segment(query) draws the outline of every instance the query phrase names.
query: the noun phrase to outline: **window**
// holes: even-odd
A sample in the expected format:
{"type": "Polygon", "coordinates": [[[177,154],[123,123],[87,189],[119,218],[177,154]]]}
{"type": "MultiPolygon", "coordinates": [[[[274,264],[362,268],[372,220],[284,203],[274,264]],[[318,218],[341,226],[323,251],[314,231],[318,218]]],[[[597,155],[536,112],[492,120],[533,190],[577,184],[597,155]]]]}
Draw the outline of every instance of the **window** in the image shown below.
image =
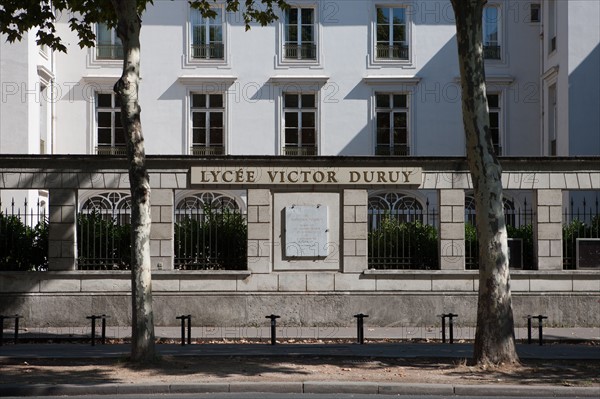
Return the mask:
{"type": "Polygon", "coordinates": [[[199,10],[195,9],[191,9],[191,50],[191,58],[199,60],[203,59],[210,60],[224,60],[225,50],[224,44],[223,11],[220,7],[213,10],[216,14],[214,18],[206,18],[202,16],[199,10]]]}
{"type": "Polygon", "coordinates": [[[110,94],[106,93],[96,93],[96,113],[97,135],[97,153],[101,155],[124,155],[126,152],[125,135],[121,120],[120,103],[118,97],[114,93],[110,94]]]}
{"type": "Polygon", "coordinates": [[[548,40],[549,40],[548,44],[549,52],[556,50],[556,23],[557,25],[556,18],[557,11],[556,8],[556,0],[548,0],[547,5],[548,3],[548,40]]]}
{"type": "Polygon", "coordinates": [[[284,155],[294,155],[309,156],[318,155],[317,146],[317,115],[316,94],[312,93],[288,93],[284,92],[283,97],[284,135],[284,146],[282,150],[284,155]]]}
{"type": "Polygon", "coordinates": [[[540,16],[541,9],[540,4],[536,3],[531,3],[530,6],[530,22],[533,23],[539,23],[541,19],[541,14],[540,16]]]}
{"type": "Polygon", "coordinates": [[[484,59],[499,60],[501,59],[501,52],[499,28],[500,24],[500,9],[496,6],[488,6],[484,8],[483,15],[483,29],[484,59]]]}
{"type": "Polygon", "coordinates": [[[408,123],[408,94],[384,93],[376,93],[375,97],[376,133],[376,142],[375,155],[396,155],[403,156],[410,155],[408,123]]]}
{"type": "Polygon", "coordinates": [[[489,110],[489,114],[490,130],[491,135],[495,153],[499,156],[503,155],[503,152],[501,144],[501,112],[500,95],[496,93],[487,93],[487,98],[489,110]]]}
{"type": "Polygon", "coordinates": [[[550,151],[550,156],[556,156],[557,154],[557,100],[557,95],[556,84],[554,84],[549,87],[548,94],[548,132],[550,151]]]}
{"type": "Polygon", "coordinates": [[[121,41],[117,36],[116,31],[105,24],[101,23],[97,24],[96,39],[96,58],[99,60],[108,60],[123,59],[123,49],[121,41]]]}
{"type": "Polygon", "coordinates": [[[191,95],[191,144],[191,154],[196,155],[220,155],[224,154],[224,119],[225,115],[224,100],[223,94],[215,94],[193,93],[191,95]]]}
{"type": "Polygon", "coordinates": [[[285,60],[316,60],[317,56],[317,50],[315,18],[315,10],[312,8],[298,8],[294,7],[289,9],[285,13],[284,42],[284,49],[283,54],[285,60]]]}
{"type": "Polygon", "coordinates": [[[377,15],[376,26],[376,41],[375,58],[378,60],[409,60],[409,49],[407,36],[407,27],[406,12],[405,8],[397,7],[377,7],[376,11],[377,15]]]}

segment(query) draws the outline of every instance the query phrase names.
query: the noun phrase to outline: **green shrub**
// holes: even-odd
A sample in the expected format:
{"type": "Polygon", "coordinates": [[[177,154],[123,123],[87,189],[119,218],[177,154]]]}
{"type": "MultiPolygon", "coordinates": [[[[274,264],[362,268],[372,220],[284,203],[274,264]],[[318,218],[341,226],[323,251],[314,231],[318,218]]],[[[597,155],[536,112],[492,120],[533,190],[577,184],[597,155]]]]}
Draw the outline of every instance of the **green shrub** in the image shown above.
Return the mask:
{"type": "Polygon", "coordinates": [[[404,222],[386,214],[382,219],[378,227],[370,232],[368,236],[368,245],[369,267],[380,269],[435,269],[439,268],[437,231],[434,227],[418,221],[412,222],[404,222]]]}
{"type": "Polygon", "coordinates": [[[36,226],[32,228],[24,224],[19,216],[7,216],[0,212],[0,270],[5,271],[40,271],[47,270],[48,238],[48,225],[46,221],[40,221],[36,226]]]}
{"type": "Polygon", "coordinates": [[[226,207],[222,208],[206,205],[202,208],[204,213],[199,220],[188,217],[175,224],[175,249],[176,263],[180,269],[211,270],[245,270],[247,266],[247,226],[245,218],[240,212],[226,207]]]}
{"type": "Polygon", "coordinates": [[[94,212],[87,214],[79,214],[77,220],[77,230],[78,268],[81,270],[126,270],[130,269],[131,261],[131,228],[129,224],[124,224],[120,225],[113,219],[99,213],[94,212]]]}

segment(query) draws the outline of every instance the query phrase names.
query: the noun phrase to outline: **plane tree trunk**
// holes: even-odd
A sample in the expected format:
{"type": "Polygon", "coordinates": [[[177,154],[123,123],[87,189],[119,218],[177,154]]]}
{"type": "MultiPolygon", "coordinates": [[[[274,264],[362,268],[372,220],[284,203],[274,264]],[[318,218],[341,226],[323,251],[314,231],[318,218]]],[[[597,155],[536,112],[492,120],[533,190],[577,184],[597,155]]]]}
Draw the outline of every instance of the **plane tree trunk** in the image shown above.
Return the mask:
{"type": "Polygon", "coordinates": [[[121,39],[124,51],[124,60],[122,76],[114,86],[114,90],[120,98],[122,123],[125,130],[131,195],[131,206],[132,254],[131,258],[132,282],[132,345],[131,360],[140,363],[151,361],[155,358],[155,342],[152,302],[152,290],[150,252],[150,232],[151,224],[149,176],[145,164],[144,141],[140,116],[141,110],[138,101],[138,91],[140,79],[140,39],[141,20],[138,14],[136,0],[112,0],[118,20],[117,35],[121,39]]]}
{"type": "Polygon", "coordinates": [[[467,159],[473,183],[477,212],[476,225],[479,244],[479,283],[477,319],[474,353],[474,363],[481,365],[493,365],[517,363],[518,359],[515,346],[513,317],[511,300],[507,237],[503,206],[503,195],[501,179],[501,167],[495,154],[490,131],[483,56],[483,35],[482,31],[483,7],[487,0],[451,0],[455,12],[462,97],[463,120],[466,137],[466,147],[467,159]]]}

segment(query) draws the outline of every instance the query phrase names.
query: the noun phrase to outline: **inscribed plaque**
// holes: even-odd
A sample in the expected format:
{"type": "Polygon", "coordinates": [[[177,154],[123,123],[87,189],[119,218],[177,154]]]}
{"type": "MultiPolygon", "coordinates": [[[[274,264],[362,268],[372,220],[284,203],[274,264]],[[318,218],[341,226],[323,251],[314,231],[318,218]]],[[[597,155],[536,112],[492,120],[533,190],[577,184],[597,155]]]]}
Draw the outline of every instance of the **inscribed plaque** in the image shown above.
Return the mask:
{"type": "Polygon", "coordinates": [[[285,208],[285,257],[316,258],[328,256],[328,210],[326,206],[293,206],[285,208]]]}

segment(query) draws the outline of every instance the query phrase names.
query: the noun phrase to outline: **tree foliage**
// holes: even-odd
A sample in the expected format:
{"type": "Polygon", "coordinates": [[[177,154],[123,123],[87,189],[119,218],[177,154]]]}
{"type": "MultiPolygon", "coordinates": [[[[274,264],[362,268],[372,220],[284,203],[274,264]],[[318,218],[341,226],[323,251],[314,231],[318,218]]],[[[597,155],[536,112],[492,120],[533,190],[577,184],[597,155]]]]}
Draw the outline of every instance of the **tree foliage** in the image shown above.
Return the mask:
{"type": "MultiPolygon", "coordinates": [[[[70,29],[78,35],[78,44],[81,48],[94,46],[96,38],[94,28],[95,23],[103,23],[111,27],[116,27],[118,20],[112,0],[3,0],[0,6],[0,33],[4,33],[9,42],[20,41],[25,33],[32,29],[36,29],[36,44],[45,45],[57,51],[66,52],[67,48],[58,33],[55,24],[61,15],[67,15],[67,21],[70,29]]],[[[265,26],[278,19],[277,10],[289,8],[285,0],[225,0],[225,9],[229,12],[241,12],[247,31],[253,22],[265,26]]],[[[204,17],[212,18],[216,16],[213,6],[220,3],[215,0],[192,0],[188,2],[191,7],[199,10],[204,17]]],[[[131,0],[137,3],[138,14],[140,18],[148,6],[153,4],[153,0],[131,0]]]]}

